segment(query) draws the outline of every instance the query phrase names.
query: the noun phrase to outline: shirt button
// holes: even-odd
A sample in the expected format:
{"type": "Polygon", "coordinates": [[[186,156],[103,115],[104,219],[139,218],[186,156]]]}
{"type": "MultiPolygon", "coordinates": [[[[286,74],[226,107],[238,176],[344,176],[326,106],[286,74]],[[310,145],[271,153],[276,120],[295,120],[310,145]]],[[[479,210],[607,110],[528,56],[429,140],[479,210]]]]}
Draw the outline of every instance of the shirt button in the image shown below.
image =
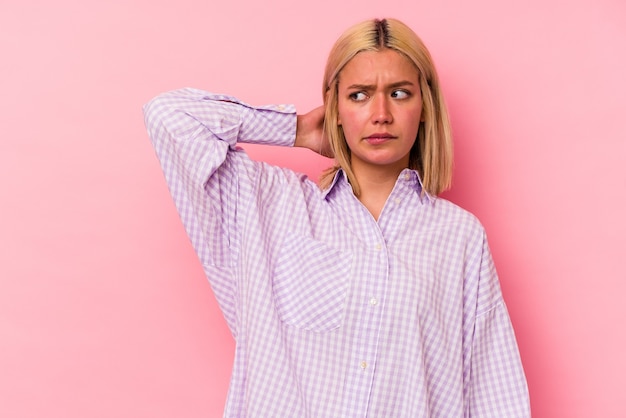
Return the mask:
{"type": "Polygon", "coordinates": [[[407,180],[411,179],[410,178],[410,173],[409,175],[408,173],[404,175],[404,178],[407,180]]]}
{"type": "Polygon", "coordinates": [[[394,202],[397,206],[400,202],[400,199],[398,198],[397,197],[394,201],[394,202]]]}
{"type": "Polygon", "coordinates": [[[278,105],[277,108],[279,111],[283,111],[285,108],[285,106],[283,105],[278,105]]]}
{"type": "Polygon", "coordinates": [[[359,365],[361,369],[365,370],[366,369],[368,365],[367,362],[363,361],[359,363],[359,365]]]}
{"type": "Polygon", "coordinates": [[[377,305],[378,302],[376,298],[372,297],[369,301],[369,304],[373,306],[377,305]]]}
{"type": "Polygon", "coordinates": [[[376,244],[375,248],[378,252],[379,251],[382,249],[382,245],[379,243],[380,244],[376,244]]]}

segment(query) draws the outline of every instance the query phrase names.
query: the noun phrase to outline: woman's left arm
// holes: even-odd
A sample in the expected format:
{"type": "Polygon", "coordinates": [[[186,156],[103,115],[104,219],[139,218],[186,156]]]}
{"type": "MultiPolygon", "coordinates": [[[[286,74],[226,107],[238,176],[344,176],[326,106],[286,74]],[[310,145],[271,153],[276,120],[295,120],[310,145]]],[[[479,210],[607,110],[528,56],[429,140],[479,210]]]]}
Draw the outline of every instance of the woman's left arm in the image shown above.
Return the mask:
{"type": "Polygon", "coordinates": [[[498,278],[486,238],[483,231],[482,249],[480,251],[480,262],[476,271],[477,275],[473,329],[471,336],[471,349],[467,392],[468,400],[466,411],[466,417],[521,418],[530,417],[529,393],[514,332],[506,306],[503,299],[498,278]]]}

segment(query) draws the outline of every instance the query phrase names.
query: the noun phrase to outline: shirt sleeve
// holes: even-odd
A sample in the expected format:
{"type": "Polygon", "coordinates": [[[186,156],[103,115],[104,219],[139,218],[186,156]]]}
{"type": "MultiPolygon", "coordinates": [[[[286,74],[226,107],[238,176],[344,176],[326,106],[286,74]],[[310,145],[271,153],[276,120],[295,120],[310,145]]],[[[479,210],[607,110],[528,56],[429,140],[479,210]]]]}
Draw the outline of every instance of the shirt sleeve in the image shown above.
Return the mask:
{"type": "Polygon", "coordinates": [[[483,233],[482,253],[478,275],[475,316],[471,346],[470,384],[469,391],[469,418],[492,417],[525,418],[530,417],[529,395],[513,328],[502,295],[495,267],[488,246],[486,238],[483,233]]]}
{"type": "Polygon", "coordinates": [[[289,105],[253,107],[230,96],[212,94],[204,91],[188,88],[159,95],[144,106],[145,123],[175,204],[193,246],[204,267],[219,304],[232,332],[236,335],[237,295],[237,284],[233,276],[233,266],[236,261],[239,236],[237,217],[241,208],[246,206],[246,202],[254,198],[254,186],[258,181],[260,163],[252,161],[236,144],[240,142],[292,146],[295,139],[296,118],[294,106],[289,105]]]}

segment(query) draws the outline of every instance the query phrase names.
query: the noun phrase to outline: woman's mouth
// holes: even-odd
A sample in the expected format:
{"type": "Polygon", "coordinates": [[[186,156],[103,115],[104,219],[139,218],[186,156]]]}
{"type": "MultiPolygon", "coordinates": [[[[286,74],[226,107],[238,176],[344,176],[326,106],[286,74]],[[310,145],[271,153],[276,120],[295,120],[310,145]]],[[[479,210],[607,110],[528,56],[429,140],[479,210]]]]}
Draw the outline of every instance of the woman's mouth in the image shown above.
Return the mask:
{"type": "Polygon", "coordinates": [[[372,145],[376,145],[384,143],[391,140],[396,139],[396,137],[388,133],[375,133],[373,134],[368,136],[363,139],[372,145]]]}

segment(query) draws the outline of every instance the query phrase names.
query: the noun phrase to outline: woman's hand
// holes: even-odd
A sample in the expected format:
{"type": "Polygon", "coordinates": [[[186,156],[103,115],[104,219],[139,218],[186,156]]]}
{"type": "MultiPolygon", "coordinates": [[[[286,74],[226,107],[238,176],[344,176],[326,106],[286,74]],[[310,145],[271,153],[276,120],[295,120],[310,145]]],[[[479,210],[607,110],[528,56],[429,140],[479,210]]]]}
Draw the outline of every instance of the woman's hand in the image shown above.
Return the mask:
{"type": "Polygon", "coordinates": [[[294,146],[307,148],[325,157],[332,158],[333,154],[327,138],[323,130],[325,109],[323,105],[305,114],[297,115],[297,125],[296,138],[294,146]]]}

